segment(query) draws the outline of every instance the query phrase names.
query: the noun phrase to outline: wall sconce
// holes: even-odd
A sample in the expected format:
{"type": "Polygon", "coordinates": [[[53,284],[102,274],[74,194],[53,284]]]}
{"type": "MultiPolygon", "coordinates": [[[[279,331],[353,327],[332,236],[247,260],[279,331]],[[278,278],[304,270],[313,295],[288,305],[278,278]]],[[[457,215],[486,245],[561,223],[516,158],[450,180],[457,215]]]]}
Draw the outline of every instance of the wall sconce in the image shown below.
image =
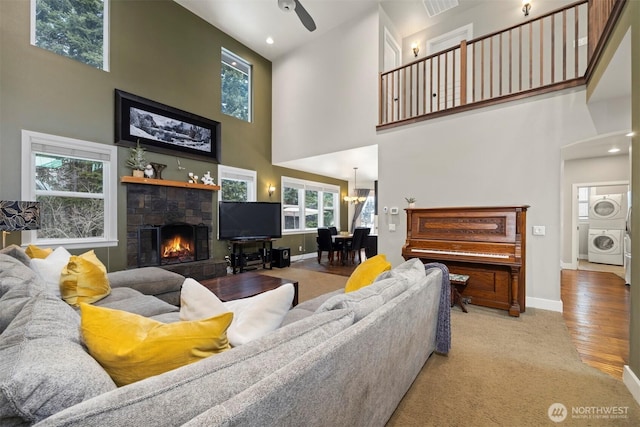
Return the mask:
{"type": "Polygon", "coordinates": [[[272,195],[275,192],[276,188],[275,186],[269,183],[268,186],[268,193],[270,199],[272,195]]]}
{"type": "Polygon", "coordinates": [[[525,17],[529,15],[529,11],[531,10],[531,4],[530,0],[522,0],[522,4],[523,4],[522,10],[524,14],[525,17]]]}
{"type": "Polygon", "coordinates": [[[414,54],[414,57],[417,57],[419,52],[419,46],[417,42],[413,42],[411,46],[412,50],[414,54]]]}
{"type": "Polygon", "coordinates": [[[0,201],[0,229],[2,232],[2,248],[6,247],[6,234],[12,231],[19,231],[36,230],[40,228],[40,207],[39,202],[25,201],[0,201]]]}

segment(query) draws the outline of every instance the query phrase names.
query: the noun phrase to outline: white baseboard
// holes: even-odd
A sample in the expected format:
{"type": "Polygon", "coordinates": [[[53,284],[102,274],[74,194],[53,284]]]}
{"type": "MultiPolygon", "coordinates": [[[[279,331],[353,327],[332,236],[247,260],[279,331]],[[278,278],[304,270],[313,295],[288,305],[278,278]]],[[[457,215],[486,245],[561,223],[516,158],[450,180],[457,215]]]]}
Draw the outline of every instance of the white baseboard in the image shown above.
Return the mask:
{"type": "Polygon", "coordinates": [[[636,401],[640,404],[640,381],[638,378],[628,365],[625,365],[623,369],[623,382],[626,386],[636,401]]]}
{"type": "Polygon", "coordinates": [[[552,300],[530,297],[526,297],[526,307],[538,308],[563,313],[563,304],[561,300],[552,300]]]}

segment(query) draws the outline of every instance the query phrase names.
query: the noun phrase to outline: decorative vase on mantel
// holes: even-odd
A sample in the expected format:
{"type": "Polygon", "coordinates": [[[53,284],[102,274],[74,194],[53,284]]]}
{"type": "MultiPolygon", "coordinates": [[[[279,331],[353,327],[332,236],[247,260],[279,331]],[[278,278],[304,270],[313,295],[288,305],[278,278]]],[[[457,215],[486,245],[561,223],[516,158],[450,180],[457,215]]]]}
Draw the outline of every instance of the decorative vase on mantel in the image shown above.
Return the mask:
{"type": "Polygon", "coordinates": [[[144,172],[143,170],[139,170],[136,169],[132,170],[132,175],[135,177],[139,178],[143,178],[144,176],[144,172]]]}

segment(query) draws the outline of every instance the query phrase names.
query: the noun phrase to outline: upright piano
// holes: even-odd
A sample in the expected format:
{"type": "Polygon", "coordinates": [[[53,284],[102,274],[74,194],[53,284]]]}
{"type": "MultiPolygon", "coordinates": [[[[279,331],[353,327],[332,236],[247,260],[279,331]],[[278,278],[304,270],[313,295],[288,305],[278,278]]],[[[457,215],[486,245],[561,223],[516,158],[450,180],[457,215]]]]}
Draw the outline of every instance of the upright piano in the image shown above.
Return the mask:
{"type": "Polygon", "coordinates": [[[407,209],[407,233],[406,242],[402,249],[402,255],[405,259],[419,258],[424,262],[440,262],[446,265],[451,273],[468,275],[469,279],[462,296],[469,299],[472,304],[508,310],[509,315],[518,317],[525,310],[526,218],[527,205],[519,206],[422,208],[407,209]]]}

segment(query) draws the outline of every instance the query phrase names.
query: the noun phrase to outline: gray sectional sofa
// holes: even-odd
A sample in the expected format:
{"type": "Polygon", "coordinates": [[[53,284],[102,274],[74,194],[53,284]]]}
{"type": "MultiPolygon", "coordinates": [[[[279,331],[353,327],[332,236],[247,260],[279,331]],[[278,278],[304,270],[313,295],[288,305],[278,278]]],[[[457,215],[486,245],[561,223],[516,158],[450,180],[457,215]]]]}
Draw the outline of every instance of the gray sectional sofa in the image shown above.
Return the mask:
{"type": "MultiPolygon", "coordinates": [[[[0,254],[0,425],[77,426],[286,426],[325,426],[330,425],[381,426],[386,423],[433,350],[446,354],[450,348],[448,274],[444,266],[424,266],[417,260],[409,261],[379,276],[372,285],[351,293],[336,291],[302,303],[290,311],[279,329],[259,339],[183,367],[118,388],[101,367],[87,352],[80,337],[78,312],[59,298],[52,296],[28,265],[29,261],[15,248],[0,254]]],[[[133,312],[167,322],[178,321],[178,307],[154,296],[174,298],[184,277],[155,267],[109,274],[112,294],[95,304],[133,312]]]]}

